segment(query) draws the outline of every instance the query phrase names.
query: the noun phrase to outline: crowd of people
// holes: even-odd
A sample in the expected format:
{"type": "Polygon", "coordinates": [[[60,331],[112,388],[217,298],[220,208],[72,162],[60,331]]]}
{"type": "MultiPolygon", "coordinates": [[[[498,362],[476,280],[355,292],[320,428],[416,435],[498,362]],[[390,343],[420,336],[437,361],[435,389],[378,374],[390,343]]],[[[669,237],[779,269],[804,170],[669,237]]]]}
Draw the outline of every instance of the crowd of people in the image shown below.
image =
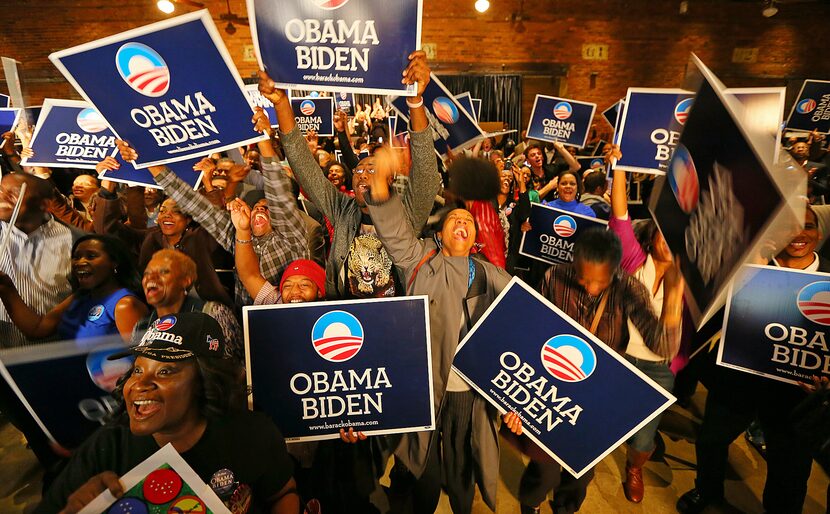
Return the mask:
{"type": "MultiPolygon", "coordinates": [[[[251,123],[270,138],[240,151],[241,160],[214,154],[192,164],[203,176],[196,190],[164,165],[148,168],[158,187],[136,187],[98,179],[96,175],[20,166],[20,159],[32,152],[11,133],[3,134],[0,215],[3,236],[10,235],[8,251],[0,257],[0,349],[19,348],[61,340],[92,341],[107,334],[122,338],[136,360],[112,393],[119,407],[109,423],[78,448],[55,448],[36,426],[7,384],[0,386],[0,411],[23,432],[45,470],[43,501],[37,512],[76,512],[106,489],[117,497],[125,492],[118,478],[169,442],[235,513],[378,512],[374,496],[385,493],[391,512],[432,513],[444,489],[455,514],[471,512],[476,485],[484,502],[494,511],[499,478],[499,438],[513,443],[531,458],[518,487],[522,512],[538,512],[551,493],[553,512],[577,512],[588,494],[591,472],[576,478],[522,434],[522,422],[514,412],[501,416],[451,368],[457,345],[516,275],[660,386],[687,401],[699,379],[710,391],[698,440],[696,488],[679,498],[678,511],[691,514],[723,504],[727,447],[756,419],[765,437],[768,472],[763,501],[767,513],[801,513],[815,450],[797,432],[789,413],[826,382],[796,387],[714,366],[705,355],[687,367],[690,342],[699,337],[684,319],[684,283],[677,263],[653,219],[635,219],[629,208],[628,176],[609,164],[620,155],[617,146],[604,145],[605,166],[582,170],[575,149],[508,134],[436,160],[432,130],[421,96],[431,76],[424,52],[414,52],[401,82],[419,84],[416,96],[407,99],[410,120],[406,149],[391,148],[381,101],[357,109],[354,117],[338,111],[332,139],[299,132],[288,96],[261,71],[259,92],[274,104],[277,121],[257,107],[251,123]],[[272,419],[247,409],[241,312],[244,306],[401,296],[428,295],[436,430],[377,437],[341,428],[340,440],[286,445],[272,419]],[[576,241],[572,263],[551,266],[518,253],[533,202],[608,222],[608,230],[588,230],[576,241]],[[391,487],[378,484],[392,455],[391,487]],[[23,184],[27,185],[13,226],[9,224],[23,184]],[[176,349],[167,344],[172,334],[184,342],[176,349]]],[[[806,205],[804,230],[768,264],[807,271],[830,271],[821,242],[830,218],[824,204],[830,158],[824,138],[815,133],[788,141],[789,151],[809,176],[811,205],[806,205]]],[[[659,415],[628,440],[623,490],[629,502],[640,503],[644,497],[643,470],[658,441],[659,415]]],[[[118,149],[124,161],[135,160],[142,150],[119,140],[118,149]]],[[[95,169],[117,173],[120,161],[108,156],[95,169]]],[[[603,143],[597,135],[582,152],[593,156],[603,143]]]]}

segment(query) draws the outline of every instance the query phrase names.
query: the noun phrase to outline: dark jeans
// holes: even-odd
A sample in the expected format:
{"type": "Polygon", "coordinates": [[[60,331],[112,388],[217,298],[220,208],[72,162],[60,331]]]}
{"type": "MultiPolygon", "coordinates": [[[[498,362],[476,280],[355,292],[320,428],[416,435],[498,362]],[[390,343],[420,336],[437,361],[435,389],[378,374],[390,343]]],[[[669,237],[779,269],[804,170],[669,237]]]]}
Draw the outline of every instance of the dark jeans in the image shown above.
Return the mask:
{"type": "MultiPolygon", "coordinates": [[[[671,370],[665,362],[656,362],[639,359],[626,354],[625,358],[647,376],[668,392],[672,391],[674,383],[674,376],[671,370]]],[[[631,448],[637,451],[644,452],[650,452],[654,450],[655,446],[655,438],[662,415],[658,415],[631,437],[627,442],[631,448]]]]}
{"type": "Polygon", "coordinates": [[[466,392],[445,392],[437,433],[433,437],[425,470],[420,478],[416,478],[401,462],[397,460],[391,472],[391,485],[389,495],[390,507],[392,514],[431,514],[435,512],[440,498],[442,483],[449,497],[451,507],[454,514],[467,514],[471,512],[475,489],[474,470],[474,460],[472,455],[471,434],[472,407],[474,394],[471,390],[466,392]]]}
{"type": "Polygon", "coordinates": [[[697,470],[696,486],[706,501],[721,501],[724,497],[724,484],[729,445],[745,430],[757,415],[766,438],[767,450],[767,476],[763,496],[763,505],[767,512],[784,514],[801,512],[805,497],[812,464],[812,458],[809,450],[794,433],[790,417],[791,410],[804,398],[805,394],[795,386],[722,368],[713,371],[702,426],[696,442],[697,470]]]}
{"type": "Polygon", "coordinates": [[[540,505],[545,499],[549,491],[553,490],[553,497],[552,506],[554,514],[574,513],[578,511],[585,499],[587,492],[587,488],[594,475],[593,469],[588,471],[578,479],[562,468],[560,464],[552,459],[548,459],[541,461],[531,460],[522,476],[519,489],[519,500],[522,505],[534,507],[540,505]]]}

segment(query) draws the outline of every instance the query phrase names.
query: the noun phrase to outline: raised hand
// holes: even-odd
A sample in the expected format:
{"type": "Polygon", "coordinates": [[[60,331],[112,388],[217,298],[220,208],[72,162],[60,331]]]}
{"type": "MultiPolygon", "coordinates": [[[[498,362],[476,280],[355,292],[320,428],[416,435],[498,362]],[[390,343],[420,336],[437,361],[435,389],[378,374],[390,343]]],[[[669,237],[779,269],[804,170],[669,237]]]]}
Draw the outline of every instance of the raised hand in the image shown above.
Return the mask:
{"type": "Polygon", "coordinates": [[[408,85],[417,82],[418,88],[416,96],[421,97],[430,79],[430,69],[427,61],[426,52],[419,50],[408,55],[410,61],[406,69],[402,73],[402,83],[408,85]]]}
{"type": "Polygon", "coordinates": [[[254,125],[254,130],[258,132],[264,133],[270,137],[272,132],[271,124],[267,114],[262,107],[255,107],[255,111],[251,121],[254,125]]]}
{"type": "Polygon", "coordinates": [[[138,158],[138,154],[136,150],[131,147],[128,142],[118,139],[116,141],[119,153],[124,160],[129,162],[134,161],[138,158]]]}
{"type": "Polygon", "coordinates": [[[246,232],[250,231],[250,227],[251,209],[245,202],[238,198],[237,198],[227,204],[226,207],[230,213],[232,222],[238,234],[241,232],[246,232]]]}
{"type": "Polygon", "coordinates": [[[339,109],[335,114],[333,119],[334,123],[335,130],[338,132],[345,132],[347,125],[348,117],[345,111],[339,109]]]}
{"type": "Polygon", "coordinates": [[[258,71],[257,73],[259,81],[258,84],[258,88],[261,94],[267,99],[272,102],[275,106],[288,98],[285,90],[277,88],[273,80],[263,71],[258,71]]]}
{"type": "Polygon", "coordinates": [[[99,175],[105,171],[119,170],[120,164],[115,158],[111,156],[107,156],[105,159],[96,164],[95,170],[99,175]]]}

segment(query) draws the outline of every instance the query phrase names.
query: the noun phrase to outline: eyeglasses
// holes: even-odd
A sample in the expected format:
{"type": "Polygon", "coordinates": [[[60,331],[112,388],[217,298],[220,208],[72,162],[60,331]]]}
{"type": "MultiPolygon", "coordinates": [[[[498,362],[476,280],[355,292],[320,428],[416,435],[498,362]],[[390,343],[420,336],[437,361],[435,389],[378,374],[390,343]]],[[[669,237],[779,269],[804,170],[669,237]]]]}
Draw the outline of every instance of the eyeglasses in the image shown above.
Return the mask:
{"type": "Polygon", "coordinates": [[[375,174],[375,170],[373,169],[365,169],[359,168],[352,171],[354,172],[352,173],[360,175],[366,173],[371,174],[375,174]]]}

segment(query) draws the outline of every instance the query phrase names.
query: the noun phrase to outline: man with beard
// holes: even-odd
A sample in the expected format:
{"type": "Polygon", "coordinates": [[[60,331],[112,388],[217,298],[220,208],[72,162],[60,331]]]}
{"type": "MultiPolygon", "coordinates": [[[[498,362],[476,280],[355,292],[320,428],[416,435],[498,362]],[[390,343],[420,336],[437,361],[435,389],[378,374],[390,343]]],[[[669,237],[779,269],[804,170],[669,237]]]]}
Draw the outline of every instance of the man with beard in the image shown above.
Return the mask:
{"type": "MultiPolygon", "coordinates": [[[[325,290],[328,298],[360,298],[393,296],[401,291],[400,284],[395,284],[396,275],[389,254],[379,241],[365,200],[376,164],[373,156],[360,161],[353,171],[352,188],[354,192],[353,198],[339,191],[328,181],[295,123],[294,113],[285,91],[277,89],[269,76],[260,72],[259,91],[275,105],[283,147],[292,169],[305,194],[334,226],[334,238],[327,263],[325,290]]],[[[424,52],[418,51],[410,55],[410,64],[404,72],[402,82],[409,84],[417,81],[419,89],[416,97],[407,99],[410,110],[410,123],[412,166],[410,173],[410,184],[402,198],[405,208],[405,220],[415,232],[420,232],[430,213],[440,182],[433,146],[432,130],[429,125],[421,96],[429,80],[429,70],[424,52]]]]}

